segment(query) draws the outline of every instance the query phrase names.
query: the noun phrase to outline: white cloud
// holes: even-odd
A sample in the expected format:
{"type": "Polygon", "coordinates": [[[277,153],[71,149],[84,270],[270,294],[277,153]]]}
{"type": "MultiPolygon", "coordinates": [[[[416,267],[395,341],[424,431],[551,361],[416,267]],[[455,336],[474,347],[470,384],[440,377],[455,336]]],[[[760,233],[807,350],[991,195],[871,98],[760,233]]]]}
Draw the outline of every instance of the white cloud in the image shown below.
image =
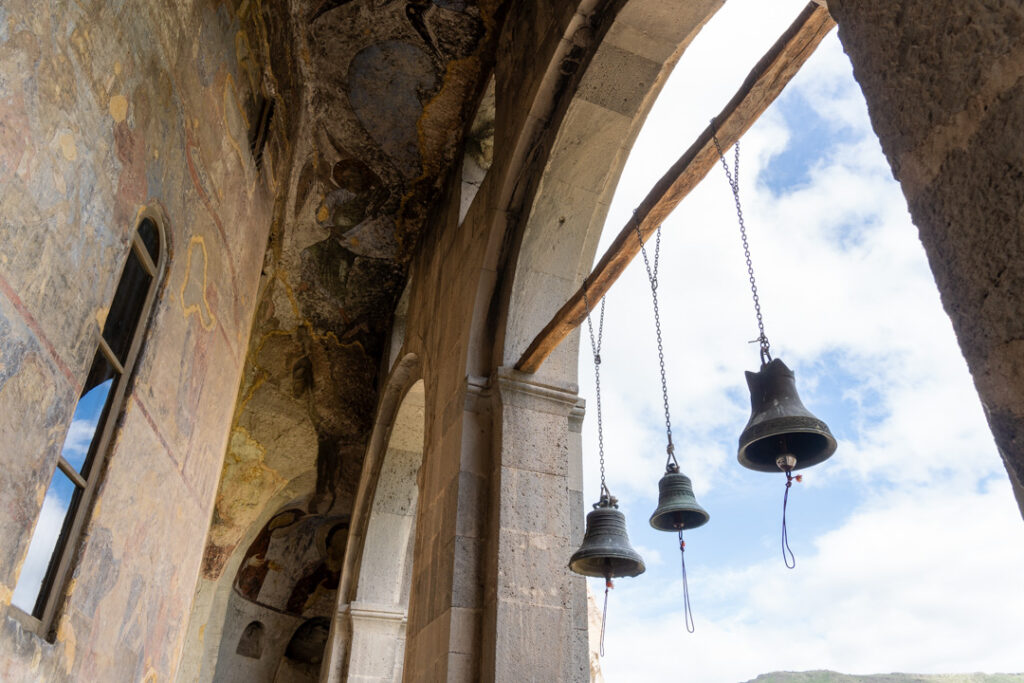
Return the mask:
{"type": "MultiPolygon", "coordinates": [[[[696,635],[684,633],[676,554],[657,555],[644,576],[619,582],[611,601],[605,674],[608,681],[741,681],[772,670],[834,669],[852,673],[903,671],[940,672],[1020,669],[1016,635],[1024,628],[1024,600],[1010,569],[1024,561],[1024,527],[902,195],[880,151],[849,64],[833,32],[788,88],[790,108],[804,100],[835,135],[807,166],[806,181],[773,193],[765,170],[809,133],[775,107],[743,138],[741,189],[766,326],[775,354],[796,370],[801,396],[812,412],[827,411],[834,430],[841,430],[840,450],[826,465],[811,471],[803,486],[839,493],[830,530],[797,539],[798,569],[788,572],[778,557],[778,537],[767,542],[772,554],[754,566],[707,566],[713,543],[726,548],[732,540],[715,533],[716,516],[765,517],[761,508],[716,510],[687,561],[697,621],[696,635]]],[[[676,452],[699,497],[725,489],[741,502],[749,480],[735,462],[736,439],[750,412],[743,371],[756,369],[757,347],[746,342],[757,335],[732,198],[720,167],[669,218],[663,229],[659,294],[676,452]]],[[[638,140],[613,204],[603,241],[607,246],[646,192],[727,100],[746,72],[801,6],[731,0],[689,49],[638,140]]],[[[653,507],[664,462],[665,433],[649,289],[642,263],[634,263],[608,296],[602,378],[608,484],[628,509],[630,530],[647,523],[641,511],[653,507]]],[[[590,413],[584,425],[586,492],[597,491],[592,358],[582,350],[579,381],[590,413]]],[[[660,551],[639,545],[642,556],[660,551]]]]}
{"type": "Polygon", "coordinates": [[[12,603],[26,612],[31,613],[66,515],[68,501],[62,501],[53,489],[47,492],[25,561],[22,567],[12,599],[12,603]]]}
{"type": "Polygon", "coordinates": [[[62,453],[67,460],[74,461],[84,458],[94,436],[98,419],[73,419],[63,444],[62,453]]]}
{"type": "Polygon", "coordinates": [[[608,681],[687,681],[736,683],[772,670],[838,669],[848,673],[913,672],[1013,671],[1020,669],[1019,634],[1024,626],[1024,593],[1006,588],[1024,559],[1024,528],[1019,523],[1007,483],[1001,480],[979,492],[965,487],[909,489],[866,503],[846,524],[816,540],[814,552],[800,555],[797,570],[787,571],[777,559],[725,574],[711,575],[692,559],[688,565],[697,629],[691,636],[682,629],[681,592],[676,584],[638,579],[618,581],[609,612],[607,655],[601,664],[608,681]]]}

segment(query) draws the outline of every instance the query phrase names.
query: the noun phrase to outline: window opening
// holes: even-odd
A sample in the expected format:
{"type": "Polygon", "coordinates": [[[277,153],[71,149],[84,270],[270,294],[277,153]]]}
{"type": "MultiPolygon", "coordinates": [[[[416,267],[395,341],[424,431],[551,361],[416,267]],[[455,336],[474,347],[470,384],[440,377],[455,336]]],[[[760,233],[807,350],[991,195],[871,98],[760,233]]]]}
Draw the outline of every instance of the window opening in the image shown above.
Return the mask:
{"type": "Polygon", "coordinates": [[[41,630],[52,624],[59,590],[70,566],[73,542],[81,530],[111,434],[124,399],[126,382],[141,345],[141,332],[154,300],[161,256],[159,227],[148,217],[141,222],[135,234],[103,327],[97,334],[97,348],[69,427],[37,521],[27,555],[11,603],[38,620],[41,630]]]}

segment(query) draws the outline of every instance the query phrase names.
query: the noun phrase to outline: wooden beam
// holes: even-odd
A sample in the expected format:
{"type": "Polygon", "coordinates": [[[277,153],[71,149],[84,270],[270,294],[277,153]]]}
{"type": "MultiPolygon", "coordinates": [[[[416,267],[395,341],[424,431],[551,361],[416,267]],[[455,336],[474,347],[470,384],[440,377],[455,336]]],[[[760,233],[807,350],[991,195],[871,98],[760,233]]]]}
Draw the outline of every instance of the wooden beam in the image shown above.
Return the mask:
{"type": "MultiPolygon", "coordinates": [[[[716,134],[724,150],[738,140],[777,97],[835,24],[825,7],[812,0],[754,67],[738,91],[716,118],[652,188],[636,210],[635,214],[621,231],[584,282],[590,301],[596,302],[605,294],[639,252],[641,245],[636,233],[637,222],[644,242],[648,239],[683,199],[719,161],[712,137],[716,134]]],[[[582,286],[561,308],[533,341],[516,364],[516,369],[528,373],[536,372],[544,361],[563,339],[585,319],[582,286]]]]}

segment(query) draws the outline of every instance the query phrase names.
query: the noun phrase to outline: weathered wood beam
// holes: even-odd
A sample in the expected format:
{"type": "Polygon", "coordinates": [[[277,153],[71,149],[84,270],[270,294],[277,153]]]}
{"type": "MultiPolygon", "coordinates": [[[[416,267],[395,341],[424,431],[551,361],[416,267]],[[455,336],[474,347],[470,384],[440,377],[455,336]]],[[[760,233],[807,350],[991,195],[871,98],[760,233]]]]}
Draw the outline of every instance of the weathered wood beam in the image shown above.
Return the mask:
{"type": "MultiPolygon", "coordinates": [[[[812,1],[753,68],[738,91],[716,118],[652,188],[584,282],[590,301],[596,302],[605,294],[639,252],[641,245],[636,233],[637,222],[644,242],[719,161],[713,141],[715,133],[724,150],[737,141],[777,97],[835,24],[825,7],[812,1]]],[[[582,286],[561,308],[528,347],[515,366],[518,371],[535,373],[560,342],[586,318],[582,286]]]]}

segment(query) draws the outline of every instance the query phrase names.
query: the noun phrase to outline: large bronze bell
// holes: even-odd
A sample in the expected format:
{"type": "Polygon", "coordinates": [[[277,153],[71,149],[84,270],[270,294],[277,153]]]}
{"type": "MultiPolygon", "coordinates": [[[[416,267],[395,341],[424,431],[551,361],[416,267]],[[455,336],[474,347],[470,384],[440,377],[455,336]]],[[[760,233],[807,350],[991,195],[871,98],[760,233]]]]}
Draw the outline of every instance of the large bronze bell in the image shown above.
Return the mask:
{"type": "Polygon", "coordinates": [[[663,531],[676,531],[700,527],[709,521],[709,515],[697,502],[694,495],[690,478],[680,472],[678,464],[670,463],[667,467],[665,475],[659,480],[659,504],[649,520],[653,528],[663,531]]]}
{"type": "Polygon", "coordinates": [[[745,372],[751,396],[751,416],[739,439],[738,460],[744,466],[757,471],[772,472],[802,469],[822,462],[833,454],[837,446],[836,441],[826,424],[814,416],[802,403],[797,392],[794,374],[779,358],[764,363],[758,373],[745,372]]]}
{"type": "Polygon", "coordinates": [[[569,567],[575,573],[587,576],[602,577],[607,579],[619,577],[634,577],[646,571],[642,557],[631,547],[627,534],[624,514],[618,510],[616,499],[608,495],[602,495],[601,499],[587,515],[585,536],[580,547],[570,558],[569,567]]]}

